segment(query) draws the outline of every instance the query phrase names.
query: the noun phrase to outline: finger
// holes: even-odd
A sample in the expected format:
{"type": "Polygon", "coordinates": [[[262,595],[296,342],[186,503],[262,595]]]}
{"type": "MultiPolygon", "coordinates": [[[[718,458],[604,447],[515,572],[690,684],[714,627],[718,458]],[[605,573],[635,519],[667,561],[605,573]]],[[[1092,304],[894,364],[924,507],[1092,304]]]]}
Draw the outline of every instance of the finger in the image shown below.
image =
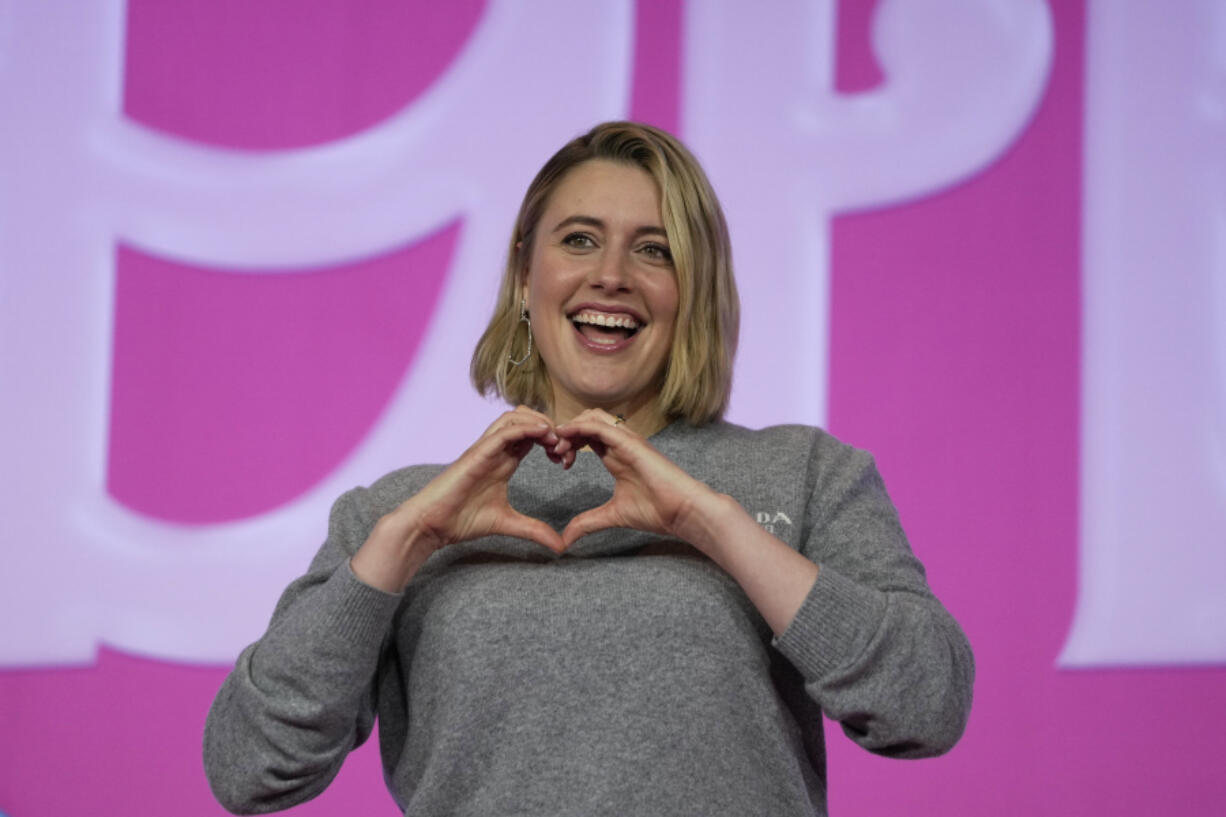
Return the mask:
{"type": "Polygon", "coordinates": [[[592,408],[584,411],[577,415],[575,419],[589,420],[594,419],[609,425],[619,425],[625,422],[624,418],[620,415],[614,415],[600,408],[592,408]]]}
{"type": "Polygon", "coordinates": [[[548,425],[540,424],[514,423],[503,427],[489,430],[465,453],[461,460],[486,463],[484,467],[497,467],[498,463],[505,462],[508,455],[516,461],[522,460],[537,441],[550,431],[548,425]]]}
{"type": "Polygon", "coordinates": [[[517,459],[521,459],[528,454],[535,442],[530,437],[513,442],[509,447],[511,454],[517,459]]]}
{"type": "Polygon", "coordinates": [[[529,417],[552,424],[552,420],[546,414],[521,404],[507,414],[529,417]]]}
{"type": "Polygon", "coordinates": [[[560,457],[564,457],[568,454],[572,454],[575,447],[571,441],[557,436],[555,431],[555,440],[551,447],[552,452],[560,457]]]}
{"type": "Polygon", "coordinates": [[[538,543],[556,553],[560,553],[566,549],[567,545],[559,534],[551,527],[542,521],[522,514],[518,512],[513,511],[501,520],[496,532],[538,543]]]}
{"type": "Polygon", "coordinates": [[[564,432],[560,427],[558,432],[563,441],[568,443],[568,447],[575,451],[585,448],[589,448],[599,456],[603,457],[609,446],[602,438],[594,434],[586,433],[579,429],[572,429],[564,432]]]}
{"type": "Polygon", "coordinates": [[[538,442],[543,442],[547,437],[556,436],[552,426],[545,422],[524,420],[511,422],[492,430],[487,436],[498,440],[504,445],[511,442],[521,440],[529,440],[533,443],[538,442]]]}
{"type": "Polygon", "coordinates": [[[515,409],[502,414],[490,424],[481,436],[489,436],[508,426],[520,425],[524,424],[533,425],[543,424],[552,429],[553,423],[551,419],[542,413],[524,406],[519,406],[515,409]]]}
{"type": "Polygon", "coordinates": [[[551,460],[561,463],[565,469],[569,469],[574,462],[578,448],[583,446],[578,446],[571,440],[560,437],[556,433],[552,434],[554,441],[551,446],[546,440],[542,440],[542,444],[546,446],[551,455],[551,460]]]}
{"type": "Polygon", "coordinates": [[[574,445],[578,446],[576,439],[582,437],[589,444],[594,439],[609,444],[630,439],[631,432],[623,425],[617,425],[604,418],[614,419],[602,411],[603,417],[591,416],[586,412],[556,428],[557,435],[564,439],[570,439],[574,445]]]}
{"type": "Polygon", "coordinates": [[[482,470],[489,468],[497,469],[513,462],[517,466],[531,450],[535,442],[530,431],[526,432],[506,431],[495,435],[481,441],[470,453],[469,461],[483,463],[482,470]]]}
{"type": "Polygon", "coordinates": [[[558,440],[554,428],[554,424],[552,419],[543,413],[521,405],[516,408],[511,414],[524,422],[535,423],[543,423],[549,426],[549,432],[541,438],[541,442],[550,445],[554,445],[558,440]]]}

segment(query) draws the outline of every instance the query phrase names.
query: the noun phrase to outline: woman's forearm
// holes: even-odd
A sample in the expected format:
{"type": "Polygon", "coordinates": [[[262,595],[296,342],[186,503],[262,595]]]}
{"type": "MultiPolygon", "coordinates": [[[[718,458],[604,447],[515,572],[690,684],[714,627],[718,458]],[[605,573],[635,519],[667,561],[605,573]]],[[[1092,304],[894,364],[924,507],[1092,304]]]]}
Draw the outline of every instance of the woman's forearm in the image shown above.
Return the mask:
{"type": "Polygon", "coordinates": [[[687,528],[693,528],[686,538],[715,562],[737,581],[776,635],[781,634],[789,625],[810,591],[820,571],[820,567],[765,530],[732,497],[712,492],[695,506],[687,528]]]}

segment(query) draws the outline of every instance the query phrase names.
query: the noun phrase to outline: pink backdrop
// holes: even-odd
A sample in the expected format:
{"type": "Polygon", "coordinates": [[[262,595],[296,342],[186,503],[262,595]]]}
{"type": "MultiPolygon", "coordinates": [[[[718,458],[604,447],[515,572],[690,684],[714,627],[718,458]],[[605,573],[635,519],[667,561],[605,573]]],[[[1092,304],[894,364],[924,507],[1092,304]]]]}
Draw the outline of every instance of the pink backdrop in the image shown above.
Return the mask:
{"type": "MultiPolygon", "coordinates": [[[[1051,0],[1053,57],[1042,100],[1024,130],[1000,158],[965,182],[901,205],[836,216],[830,227],[828,426],[837,436],[875,453],[934,588],[972,638],[978,663],[975,709],[963,743],[944,758],[906,763],[871,757],[829,728],[831,812],[842,815],[1053,814],[1220,814],[1226,806],[1226,670],[1215,666],[1059,669],[1056,662],[1070,630],[1078,586],[1085,9],[1080,1],[1051,0]]],[[[105,484],[108,494],[139,515],[190,526],[250,518],[277,508],[321,484],[375,426],[420,354],[467,224],[446,218],[426,237],[355,260],[311,268],[287,264],[265,276],[242,276],[118,240],[113,248],[113,331],[105,484]]],[[[129,120],[212,147],[265,152],[317,145],[360,133],[429,94],[490,12],[481,2],[429,3],[243,0],[128,0],[121,109],[129,120]]],[[[73,813],[206,815],[220,813],[203,782],[199,753],[202,719],[227,667],[172,662],[101,645],[94,664],[13,667],[0,672],[0,812],[8,817],[48,817],[73,813]]],[[[627,114],[684,133],[684,4],[641,0],[634,6],[627,114]]],[[[834,87],[850,97],[889,79],[868,43],[877,2],[839,2],[834,87]]],[[[392,814],[373,742],[356,751],[332,787],[299,814],[392,814]]],[[[488,130],[492,150],[502,128],[532,129],[532,106],[566,106],[544,89],[523,89],[525,117],[488,130]]],[[[742,288],[760,281],[752,255],[737,254],[742,288]]],[[[302,566],[317,542],[301,543],[302,566]]],[[[5,549],[35,547],[5,539],[5,549]]]]}

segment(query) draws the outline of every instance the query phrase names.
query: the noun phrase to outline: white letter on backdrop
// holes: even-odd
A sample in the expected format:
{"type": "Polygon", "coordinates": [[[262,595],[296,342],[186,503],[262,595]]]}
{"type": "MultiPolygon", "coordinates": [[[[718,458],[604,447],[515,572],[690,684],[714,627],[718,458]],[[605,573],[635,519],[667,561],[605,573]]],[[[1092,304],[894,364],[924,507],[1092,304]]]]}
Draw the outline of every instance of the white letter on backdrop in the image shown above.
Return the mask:
{"type": "Polygon", "coordinates": [[[474,395],[454,349],[469,348],[485,322],[511,218],[530,176],[566,135],[580,133],[597,121],[624,115],[628,100],[633,21],[630,2],[609,2],[585,11],[584,36],[575,38],[567,0],[535,3],[532,16],[511,0],[494,0],[456,60],[426,94],[400,113],[361,134],[320,147],[259,154],[217,150],[156,133],[121,118],[125,8],[121,0],[0,3],[0,272],[0,473],[4,562],[0,577],[0,666],[91,661],[99,642],[170,660],[228,660],[260,631],[279,589],[302,568],[322,537],[329,504],[340,492],[405,462],[406,451],[422,461],[449,461],[485,423],[493,409],[474,395]],[[115,249],[119,241],[180,261],[247,270],[338,264],[402,246],[461,216],[465,222],[430,335],[382,421],[340,469],[288,506],[252,520],[196,527],[168,524],[129,512],[104,493],[115,249]],[[436,416],[439,404],[449,407],[444,428],[414,426],[414,417],[436,416]]]}
{"type": "Polygon", "coordinates": [[[1081,534],[1079,589],[1074,625],[1059,661],[1065,666],[1226,662],[1226,349],[1226,4],[1211,0],[1162,5],[1138,1],[1089,3],[1084,182],[1081,534]]]}
{"type": "Polygon", "coordinates": [[[739,282],[744,316],[740,360],[756,362],[738,367],[731,411],[748,425],[787,420],[819,424],[825,422],[828,349],[829,224],[835,213],[896,203],[942,190],[985,168],[1021,134],[1042,95],[1052,57],[1052,29],[1047,5],[1040,0],[882,0],[873,24],[873,45],[885,76],[882,88],[853,95],[834,94],[835,1],[742,3],[731,0],[706,0],[686,4],[685,133],[710,173],[725,205],[741,269],[754,271],[739,282]]]}

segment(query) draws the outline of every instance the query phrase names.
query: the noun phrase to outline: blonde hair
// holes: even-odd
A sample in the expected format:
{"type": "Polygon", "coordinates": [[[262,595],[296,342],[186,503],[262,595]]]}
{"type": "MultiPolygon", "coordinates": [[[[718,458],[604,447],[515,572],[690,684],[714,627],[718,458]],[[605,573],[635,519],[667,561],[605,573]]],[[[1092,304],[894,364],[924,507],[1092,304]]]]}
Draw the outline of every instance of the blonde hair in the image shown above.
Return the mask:
{"type": "Polygon", "coordinates": [[[606,122],[563,146],[541,169],[526,191],[511,237],[502,283],[493,315],[474,352],[469,373],[480,395],[492,391],[508,402],[548,411],[552,393],[548,372],[535,347],[523,365],[512,365],[511,359],[521,360],[527,351],[528,333],[521,320],[523,284],[538,223],[554,190],[567,173],[584,162],[599,159],[637,165],[653,178],[660,192],[661,210],[680,294],[670,354],[658,399],[662,414],[698,425],[720,419],[726,410],[739,327],[739,303],[732,268],[730,243],[725,218],[713,189],[696,159],[676,138],[659,129],[635,122],[606,122]]]}

